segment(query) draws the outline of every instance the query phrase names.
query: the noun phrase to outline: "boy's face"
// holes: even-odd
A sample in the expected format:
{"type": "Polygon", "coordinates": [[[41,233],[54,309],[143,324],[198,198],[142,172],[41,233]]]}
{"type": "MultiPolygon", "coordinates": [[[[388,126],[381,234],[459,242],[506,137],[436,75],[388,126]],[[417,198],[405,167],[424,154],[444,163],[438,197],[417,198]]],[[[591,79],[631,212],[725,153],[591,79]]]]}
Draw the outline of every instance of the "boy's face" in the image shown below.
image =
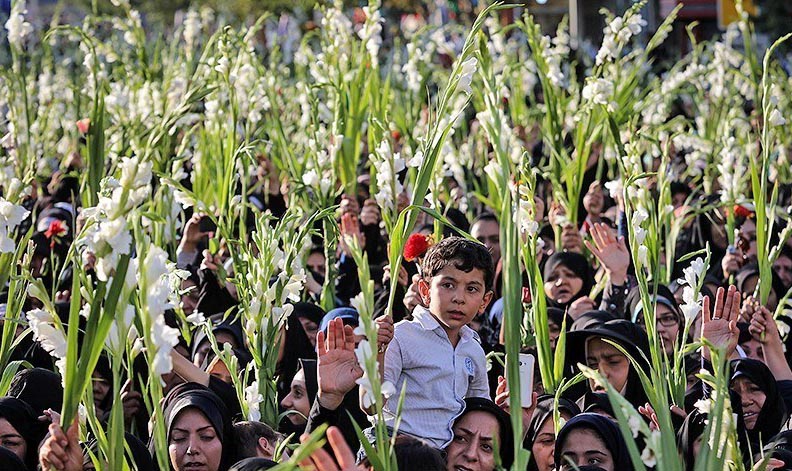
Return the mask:
{"type": "Polygon", "coordinates": [[[475,268],[469,272],[465,272],[456,268],[453,262],[446,266],[430,279],[424,279],[419,282],[419,291],[424,302],[431,314],[435,316],[447,332],[458,332],[463,326],[468,324],[477,314],[484,312],[491,299],[493,293],[485,288],[483,271],[475,268]]]}

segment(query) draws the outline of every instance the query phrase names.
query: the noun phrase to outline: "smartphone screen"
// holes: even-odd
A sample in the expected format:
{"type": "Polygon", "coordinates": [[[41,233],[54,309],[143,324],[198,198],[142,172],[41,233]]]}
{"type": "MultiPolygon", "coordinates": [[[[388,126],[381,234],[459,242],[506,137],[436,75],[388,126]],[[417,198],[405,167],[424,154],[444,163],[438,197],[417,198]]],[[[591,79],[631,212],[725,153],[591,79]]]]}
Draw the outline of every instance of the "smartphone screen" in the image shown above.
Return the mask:
{"type": "Polygon", "coordinates": [[[520,393],[521,401],[521,407],[526,408],[532,406],[532,399],[534,380],[534,373],[535,357],[531,354],[519,354],[520,393]]]}

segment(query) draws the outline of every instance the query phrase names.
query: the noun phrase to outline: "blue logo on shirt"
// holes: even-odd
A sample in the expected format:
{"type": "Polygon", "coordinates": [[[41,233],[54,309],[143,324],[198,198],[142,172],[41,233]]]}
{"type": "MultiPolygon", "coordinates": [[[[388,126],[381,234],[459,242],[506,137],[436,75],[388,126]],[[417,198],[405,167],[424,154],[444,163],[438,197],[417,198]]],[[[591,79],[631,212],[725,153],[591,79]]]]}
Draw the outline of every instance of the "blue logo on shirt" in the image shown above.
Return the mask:
{"type": "Polygon", "coordinates": [[[475,371],[474,366],[474,364],[471,358],[467,357],[465,359],[465,367],[469,375],[473,376],[475,371]]]}

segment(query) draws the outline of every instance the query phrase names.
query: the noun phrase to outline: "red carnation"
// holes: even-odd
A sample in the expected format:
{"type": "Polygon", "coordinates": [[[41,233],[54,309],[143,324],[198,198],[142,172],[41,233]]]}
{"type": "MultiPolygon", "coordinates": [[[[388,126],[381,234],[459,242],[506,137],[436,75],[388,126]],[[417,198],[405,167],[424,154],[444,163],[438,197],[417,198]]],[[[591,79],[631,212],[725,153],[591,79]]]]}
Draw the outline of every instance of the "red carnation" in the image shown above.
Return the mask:
{"type": "Polygon", "coordinates": [[[411,235],[406,242],[404,249],[404,257],[406,261],[412,262],[425,255],[425,254],[432,244],[431,236],[416,233],[411,235]]]}
{"type": "Polygon", "coordinates": [[[752,211],[745,207],[741,205],[734,205],[733,209],[735,216],[743,218],[748,218],[752,217],[754,213],[752,211]]]}
{"type": "Polygon", "coordinates": [[[55,219],[50,222],[48,229],[45,232],[45,237],[50,240],[50,248],[54,248],[55,244],[59,239],[61,237],[65,236],[68,232],[68,228],[63,220],[55,219]]]}
{"type": "Polygon", "coordinates": [[[76,122],[76,125],[78,129],[81,134],[87,134],[90,128],[90,118],[85,118],[76,122]]]}

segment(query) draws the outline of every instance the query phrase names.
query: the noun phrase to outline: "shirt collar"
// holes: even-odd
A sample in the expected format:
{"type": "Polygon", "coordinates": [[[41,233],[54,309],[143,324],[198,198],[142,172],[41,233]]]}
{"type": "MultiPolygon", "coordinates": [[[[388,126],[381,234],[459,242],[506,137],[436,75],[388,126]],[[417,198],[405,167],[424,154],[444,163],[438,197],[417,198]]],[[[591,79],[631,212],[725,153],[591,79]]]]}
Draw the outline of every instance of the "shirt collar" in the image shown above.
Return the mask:
{"type": "MultiPolygon", "coordinates": [[[[428,309],[419,305],[414,308],[413,314],[413,318],[419,322],[423,329],[430,331],[434,331],[437,329],[442,329],[442,327],[434,316],[430,312],[428,309]]],[[[474,337],[474,332],[469,326],[463,326],[460,330],[460,339],[466,341],[474,337]]]]}

